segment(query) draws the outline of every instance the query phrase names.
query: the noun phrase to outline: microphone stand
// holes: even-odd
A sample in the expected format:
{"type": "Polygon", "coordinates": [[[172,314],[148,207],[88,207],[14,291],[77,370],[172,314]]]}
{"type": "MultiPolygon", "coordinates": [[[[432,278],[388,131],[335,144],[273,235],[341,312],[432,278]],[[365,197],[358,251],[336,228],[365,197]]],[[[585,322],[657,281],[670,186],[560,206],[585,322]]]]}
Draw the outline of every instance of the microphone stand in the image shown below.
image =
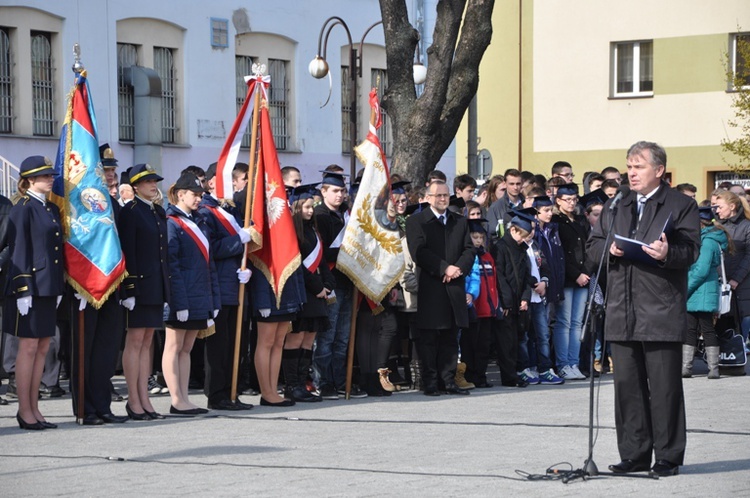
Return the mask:
{"type": "MultiPolygon", "coordinates": [[[[619,477],[652,478],[650,475],[618,474],[610,472],[599,472],[598,468],[593,459],[594,437],[594,364],[597,322],[606,308],[606,301],[603,307],[594,303],[596,293],[594,287],[594,291],[589,293],[580,341],[584,342],[587,330],[590,335],[589,374],[589,411],[588,434],[588,453],[582,469],[571,472],[562,482],[566,483],[573,479],[603,475],[619,477]]],[[[595,278],[596,285],[599,285],[601,275],[605,260],[609,255],[609,249],[612,243],[614,222],[621,199],[618,203],[610,206],[610,220],[595,278]]]]}

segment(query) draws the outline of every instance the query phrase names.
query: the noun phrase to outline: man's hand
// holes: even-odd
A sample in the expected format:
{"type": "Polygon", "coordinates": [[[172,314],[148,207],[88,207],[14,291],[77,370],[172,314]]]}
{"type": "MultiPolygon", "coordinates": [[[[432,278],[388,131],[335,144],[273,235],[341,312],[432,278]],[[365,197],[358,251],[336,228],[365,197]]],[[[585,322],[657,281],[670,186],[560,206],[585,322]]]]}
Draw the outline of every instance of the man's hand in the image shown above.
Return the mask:
{"type": "Polygon", "coordinates": [[[461,270],[457,266],[449,265],[446,269],[443,278],[443,283],[447,283],[454,279],[459,278],[462,274],[461,270]]]}
{"type": "Polygon", "coordinates": [[[587,285],[588,285],[590,278],[588,275],[582,273],[577,277],[576,282],[579,286],[579,287],[583,287],[587,285]]]}
{"type": "Polygon", "coordinates": [[[547,281],[541,281],[536,284],[533,290],[537,294],[542,297],[546,294],[547,285],[547,281]]]}
{"type": "Polygon", "coordinates": [[[522,300],[520,304],[519,310],[522,311],[528,311],[528,302],[524,300],[522,300]]]}
{"type": "Polygon", "coordinates": [[[738,282],[732,279],[733,280],[729,280],[729,282],[728,282],[732,290],[735,290],[739,284],[738,283],[738,282]]]}
{"type": "Polygon", "coordinates": [[[610,254],[613,256],[617,257],[621,257],[625,254],[622,250],[617,247],[615,242],[614,241],[611,245],[610,250],[610,254]]]}
{"type": "Polygon", "coordinates": [[[658,261],[662,262],[666,261],[668,250],[669,245],[665,234],[663,232],[659,239],[653,242],[648,246],[643,246],[642,248],[644,252],[654,259],[658,261]]]}

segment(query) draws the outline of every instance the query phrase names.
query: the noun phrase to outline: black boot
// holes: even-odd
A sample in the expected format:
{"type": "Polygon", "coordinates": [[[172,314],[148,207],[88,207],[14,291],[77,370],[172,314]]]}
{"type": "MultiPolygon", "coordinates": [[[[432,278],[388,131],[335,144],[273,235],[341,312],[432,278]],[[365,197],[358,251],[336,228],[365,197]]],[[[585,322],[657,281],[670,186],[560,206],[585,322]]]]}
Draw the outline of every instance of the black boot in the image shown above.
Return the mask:
{"type": "Polygon", "coordinates": [[[298,366],[301,349],[283,349],[282,355],[281,370],[283,374],[285,387],[284,397],[291,399],[294,388],[299,384],[298,366]]]}
{"type": "Polygon", "coordinates": [[[388,376],[391,383],[395,385],[407,385],[407,382],[400,374],[398,366],[398,356],[391,356],[387,362],[386,366],[390,371],[388,376]]]}
{"type": "Polygon", "coordinates": [[[300,349],[297,366],[298,383],[294,388],[292,392],[292,399],[299,402],[315,402],[322,401],[321,397],[311,392],[307,388],[307,382],[312,364],[312,350],[300,349]]]}

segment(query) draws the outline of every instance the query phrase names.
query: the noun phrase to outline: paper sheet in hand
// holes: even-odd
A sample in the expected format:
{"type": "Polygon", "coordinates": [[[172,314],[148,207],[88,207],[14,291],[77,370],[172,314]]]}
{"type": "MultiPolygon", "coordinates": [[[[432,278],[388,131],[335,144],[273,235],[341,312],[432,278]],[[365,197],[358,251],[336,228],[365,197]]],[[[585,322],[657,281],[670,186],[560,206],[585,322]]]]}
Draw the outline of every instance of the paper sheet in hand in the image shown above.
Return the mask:
{"type": "MultiPolygon", "coordinates": [[[[655,266],[659,265],[658,261],[651,257],[643,251],[643,247],[651,247],[647,243],[615,234],[615,238],[616,246],[624,252],[623,258],[655,266]]],[[[673,228],[673,220],[670,212],[665,223],[661,233],[669,234],[673,228]]]]}

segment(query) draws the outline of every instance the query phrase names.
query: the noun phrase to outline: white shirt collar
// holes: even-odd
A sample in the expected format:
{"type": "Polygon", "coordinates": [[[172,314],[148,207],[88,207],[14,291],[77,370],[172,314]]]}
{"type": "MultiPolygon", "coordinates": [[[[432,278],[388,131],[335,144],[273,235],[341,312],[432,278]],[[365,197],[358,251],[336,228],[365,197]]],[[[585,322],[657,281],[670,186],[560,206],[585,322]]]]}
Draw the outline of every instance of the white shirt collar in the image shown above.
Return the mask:
{"type": "Polygon", "coordinates": [[[644,195],[639,193],[637,198],[639,202],[643,197],[647,200],[652,198],[659,189],[660,185],[653,190],[647,194],[644,195]]]}
{"type": "Polygon", "coordinates": [[[436,218],[440,219],[441,216],[445,218],[443,219],[447,219],[447,215],[448,211],[447,210],[442,214],[438,213],[431,205],[430,208],[433,213],[436,217],[436,218]]]}
{"type": "Polygon", "coordinates": [[[27,194],[28,194],[33,198],[34,198],[40,202],[44,205],[46,205],[47,199],[46,201],[46,196],[42,194],[40,194],[31,190],[27,190],[27,194]]]}
{"type": "Polygon", "coordinates": [[[174,208],[185,214],[186,217],[190,218],[191,216],[191,214],[186,212],[177,205],[173,205],[174,208]]]}

